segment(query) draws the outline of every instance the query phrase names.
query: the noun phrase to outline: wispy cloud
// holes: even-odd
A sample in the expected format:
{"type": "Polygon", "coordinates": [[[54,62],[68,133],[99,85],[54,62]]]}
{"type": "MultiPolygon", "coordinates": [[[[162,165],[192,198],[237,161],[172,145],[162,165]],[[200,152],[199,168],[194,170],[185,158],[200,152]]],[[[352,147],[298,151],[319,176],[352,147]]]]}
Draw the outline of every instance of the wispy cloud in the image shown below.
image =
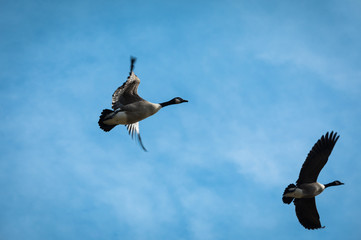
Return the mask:
{"type": "MultiPolygon", "coordinates": [[[[343,133],[332,162],[323,176],[336,172],[357,182],[360,176],[354,173],[359,165],[357,161],[361,113],[359,108],[359,55],[349,53],[360,48],[358,43],[342,45],[342,36],[345,23],[317,6],[284,4],[230,2],[219,4],[192,3],[191,12],[186,15],[172,12],[179,7],[186,12],[190,4],[141,5],[137,2],[123,5],[61,5],[61,13],[49,17],[59,5],[43,5],[43,15],[28,5],[22,9],[30,18],[17,15],[15,25],[20,32],[6,36],[6,53],[10,58],[3,58],[2,86],[0,175],[2,194],[1,201],[0,234],[13,239],[34,239],[47,238],[88,239],[263,239],[267,238],[288,239],[291,234],[297,239],[336,236],[344,237],[344,231],[358,234],[344,221],[318,235],[307,235],[298,224],[293,210],[282,205],[281,196],[284,186],[296,180],[301,165],[311,147],[325,131],[342,129],[343,133]],[[136,68],[142,81],[138,92],[146,99],[155,102],[178,96],[188,99],[190,103],[165,109],[140,124],[142,138],[149,152],[145,153],[130,139],[124,127],[120,126],[108,133],[101,132],[97,125],[98,116],[102,108],[110,107],[112,91],[123,83],[129,70],[129,57],[132,53],[141,58],[136,68]],[[335,32],[336,36],[329,42],[323,42],[335,32]],[[340,24],[327,26],[328,19],[340,24]],[[11,44],[15,37],[21,46],[11,44]]],[[[352,213],[345,211],[348,205],[357,206],[358,192],[347,192],[351,197],[341,200],[339,208],[332,210],[341,218],[357,220],[361,209],[355,207],[352,213]]],[[[345,31],[358,40],[358,17],[348,17],[354,21],[345,31]]],[[[8,9],[8,21],[14,21],[14,8],[8,9]]]]}

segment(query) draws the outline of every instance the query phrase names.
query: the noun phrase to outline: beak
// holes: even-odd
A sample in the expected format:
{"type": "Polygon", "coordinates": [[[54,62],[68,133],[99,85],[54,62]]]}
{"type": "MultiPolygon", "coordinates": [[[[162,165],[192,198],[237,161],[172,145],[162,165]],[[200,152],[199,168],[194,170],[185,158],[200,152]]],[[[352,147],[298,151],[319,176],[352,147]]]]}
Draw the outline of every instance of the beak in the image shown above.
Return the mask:
{"type": "Polygon", "coordinates": [[[184,100],[181,102],[188,102],[188,100],[184,100]]]}

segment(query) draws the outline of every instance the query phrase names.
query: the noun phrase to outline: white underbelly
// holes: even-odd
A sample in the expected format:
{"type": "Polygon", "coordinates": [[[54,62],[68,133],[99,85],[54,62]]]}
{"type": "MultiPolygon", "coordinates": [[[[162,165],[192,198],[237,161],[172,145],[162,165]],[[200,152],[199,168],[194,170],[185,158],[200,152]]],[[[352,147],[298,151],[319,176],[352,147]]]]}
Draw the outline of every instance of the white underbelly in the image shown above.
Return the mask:
{"type": "Polygon", "coordinates": [[[128,124],[127,120],[127,116],[125,112],[123,111],[121,112],[119,112],[116,114],[110,119],[103,121],[105,124],[110,125],[116,125],[121,124],[123,125],[128,124]]]}
{"type": "Polygon", "coordinates": [[[285,197],[302,198],[307,198],[314,197],[318,195],[325,189],[324,185],[317,182],[313,183],[302,184],[301,187],[301,188],[296,187],[295,190],[284,195],[285,197]]]}
{"type": "Polygon", "coordinates": [[[322,184],[317,182],[316,183],[315,189],[316,187],[314,195],[316,196],[323,192],[325,188],[326,187],[322,184]]]}
{"type": "Polygon", "coordinates": [[[296,189],[292,192],[287,193],[283,196],[287,197],[300,198],[304,197],[303,196],[303,192],[302,189],[298,188],[294,188],[296,189]]]}

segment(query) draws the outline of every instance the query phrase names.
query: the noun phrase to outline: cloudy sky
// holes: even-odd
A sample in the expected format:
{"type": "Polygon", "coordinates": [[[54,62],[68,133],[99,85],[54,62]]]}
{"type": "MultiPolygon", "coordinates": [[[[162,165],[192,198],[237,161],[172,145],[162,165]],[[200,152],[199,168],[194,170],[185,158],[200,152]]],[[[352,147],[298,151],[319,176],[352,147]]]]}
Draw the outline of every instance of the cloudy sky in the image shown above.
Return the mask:
{"type": "Polygon", "coordinates": [[[163,1],[77,1],[1,0],[0,17],[0,124],[0,239],[8,240],[71,239],[173,239],[177,240],[262,239],[361,239],[361,213],[359,184],[361,180],[361,123],[361,1],[256,1],[163,1]],[[332,129],[342,135],[318,180],[324,184],[339,179],[346,185],[329,189],[316,198],[318,209],[324,230],[306,231],[298,222],[292,205],[284,205],[280,199],[285,186],[296,181],[302,163],[315,142],[324,134],[332,129]],[[134,71],[141,80],[138,93],[151,102],[163,102],[177,96],[187,99],[188,103],[168,107],[140,123],[143,142],[149,152],[144,152],[128,135],[124,126],[119,126],[107,134],[99,129],[97,122],[102,109],[111,107],[111,95],[128,77],[130,55],[138,57],[134,71]]]}

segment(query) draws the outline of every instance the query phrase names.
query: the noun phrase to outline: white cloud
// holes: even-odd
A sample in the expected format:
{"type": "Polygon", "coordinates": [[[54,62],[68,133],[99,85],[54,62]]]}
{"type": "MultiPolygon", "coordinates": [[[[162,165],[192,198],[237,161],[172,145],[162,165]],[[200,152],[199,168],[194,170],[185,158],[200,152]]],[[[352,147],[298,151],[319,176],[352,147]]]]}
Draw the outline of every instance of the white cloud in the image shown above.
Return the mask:
{"type": "Polygon", "coordinates": [[[361,39],[361,35],[353,31],[361,19],[348,16],[344,6],[340,9],[333,9],[338,15],[333,15],[329,12],[325,13],[330,15],[328,17],[338,24],[333,24],[326,21],[326,17],[315,21],[317,12],[313,10],[309,12],[309,16],[305,15],[300,15],[296,9],[298,4],[292,5],[286,4],[275,12],[261,12],[251,15],[245,12],[242,18],[242,22],[247,24],[247,29],[243,26],[238,29],[244,33],[237,36],[238,43],[235,47],[240,56],[245,55],[251,56],[270,64],[283,68],[285,72],[293,71],[301,74],[307,72],[315,75],[315,79],[320,78],[326,84],[341,90],[355,95],[359,95],[361,88],[361,74],[358,56],[355,52],[359,51],[360,47],[356,42],[356,39],[361,39]],[[291,16],[293,11],[295,15],[291,16]],[[354,39],[349,38],[352,35],[354,39]]]}

